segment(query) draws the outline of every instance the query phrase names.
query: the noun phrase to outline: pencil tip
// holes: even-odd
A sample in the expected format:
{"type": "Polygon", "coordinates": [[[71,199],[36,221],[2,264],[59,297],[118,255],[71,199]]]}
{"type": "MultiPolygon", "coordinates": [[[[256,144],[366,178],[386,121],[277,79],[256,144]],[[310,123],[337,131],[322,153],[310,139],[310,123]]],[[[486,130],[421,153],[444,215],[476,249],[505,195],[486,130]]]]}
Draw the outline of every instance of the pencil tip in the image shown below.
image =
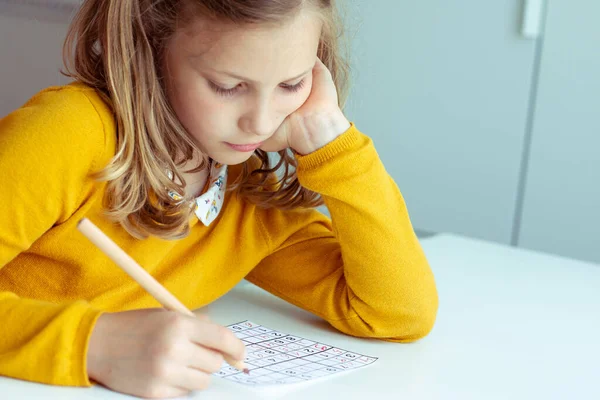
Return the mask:
{"type": "Polygon", "coordinates": [[[243,371],[243,373],[249,375],[249,369],[248,368],[244,368],[243,371]]]}

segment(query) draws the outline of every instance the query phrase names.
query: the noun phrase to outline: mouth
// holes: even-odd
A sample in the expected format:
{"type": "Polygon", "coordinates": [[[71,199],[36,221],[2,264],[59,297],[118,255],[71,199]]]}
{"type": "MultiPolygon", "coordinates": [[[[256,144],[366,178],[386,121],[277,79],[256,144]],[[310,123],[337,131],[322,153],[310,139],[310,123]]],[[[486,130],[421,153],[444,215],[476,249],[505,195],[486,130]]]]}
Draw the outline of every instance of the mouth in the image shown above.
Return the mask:
{"type": "Polygon", "coordinates": [[[263,142],[251,144],[234,144],[226,142],[227,145],[234,150],[241,152],[250,152],[255,150],[259,148],[263,143],[263,142]]]}

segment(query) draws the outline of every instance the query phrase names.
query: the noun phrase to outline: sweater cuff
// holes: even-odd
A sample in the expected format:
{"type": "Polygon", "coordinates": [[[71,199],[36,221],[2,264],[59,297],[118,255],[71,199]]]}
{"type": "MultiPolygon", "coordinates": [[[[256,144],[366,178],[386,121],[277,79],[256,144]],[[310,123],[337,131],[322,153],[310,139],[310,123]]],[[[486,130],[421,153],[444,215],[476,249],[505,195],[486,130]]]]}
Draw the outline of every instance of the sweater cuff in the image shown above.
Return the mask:
{"type": "Polygon", "coordinates": [[[330,160],[339,154],[355,146],[359,141],[360,134],[353,122],[350,122],[350,127],[343,133],[331,142],[319,149],[307,155],[302,155],[296,154],[299,170],[310,170],[315,168],[330,160]]]}
{"type": "Polygon", "coordinates": [[[98,319],[104,312],[99,310],[89,309],[83,316],[80,323],[73,347],[73,371],[76,382],[75,384],[79,386],[93,386],[89,378],[87,367],[87,354],[88,356],[89,343],[93,330],[98,319]]]}

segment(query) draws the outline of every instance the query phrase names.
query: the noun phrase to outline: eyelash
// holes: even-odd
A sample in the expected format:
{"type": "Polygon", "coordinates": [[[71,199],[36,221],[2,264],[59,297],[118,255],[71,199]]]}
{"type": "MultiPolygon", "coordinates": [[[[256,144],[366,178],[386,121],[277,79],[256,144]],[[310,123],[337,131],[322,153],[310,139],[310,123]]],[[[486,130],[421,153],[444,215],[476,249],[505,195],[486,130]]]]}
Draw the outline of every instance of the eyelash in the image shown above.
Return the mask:
{"type": "MultiPolygon", "coordinates": [[[[218,94],[225,97],[229,97],[235,94],[238,90],[239,86],[229,89],[225,89],[221,87],[210,81],[208,81],[212,89],[218,94]]],[[[283,89],[293,93],[300,91],[305,85],[305,81],[304,79],[294,85],[287,85],[281,86],[283,89]]]]}

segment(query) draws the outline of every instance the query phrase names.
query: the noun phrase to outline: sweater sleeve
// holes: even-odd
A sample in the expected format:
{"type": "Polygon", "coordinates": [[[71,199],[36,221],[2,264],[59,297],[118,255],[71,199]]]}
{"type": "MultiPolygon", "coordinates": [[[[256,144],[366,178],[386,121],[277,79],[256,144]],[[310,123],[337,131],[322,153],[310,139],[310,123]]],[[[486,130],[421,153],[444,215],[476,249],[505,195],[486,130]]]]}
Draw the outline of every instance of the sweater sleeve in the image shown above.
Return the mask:
{"type": "MultiPolygon", "coordinates": [[[[37,95],[22,107],[0,120],[0,205],[0,269],[5,268],[51,228],[65,221],[79,206],[94,184],[89,176],[105,147],[103,125],[92,103],[83,92],[73,89],[49,89],[37,95]]],[[[86,358],[87,342],[100,311],[94,309],[87,303],[82,301],[60,304],[31,299],[21,298],[14,293],[0,291],[0,375],[37,382],[59,385],[90,385],[86,370],[86,358]]]]}
{"type": "Polygon", "coordinates": [[[271,252],[247,277],[249,281],[282,298],[323,318],[340,331],[355,336],[378,338],[391,341],[408,342],[422,338],[432,330],[438,307],[438,298],[433,275],[412,227],[404,200],[397,186],[385,170],[369,137],[360,133],[352,123],[348,131],[329,144],[313,153],[298,157],[298,177],[303,186],[322,195],[332,217],[331,221],[315,210],[278,211],[268,209],[260,220],[271,252]]]}

